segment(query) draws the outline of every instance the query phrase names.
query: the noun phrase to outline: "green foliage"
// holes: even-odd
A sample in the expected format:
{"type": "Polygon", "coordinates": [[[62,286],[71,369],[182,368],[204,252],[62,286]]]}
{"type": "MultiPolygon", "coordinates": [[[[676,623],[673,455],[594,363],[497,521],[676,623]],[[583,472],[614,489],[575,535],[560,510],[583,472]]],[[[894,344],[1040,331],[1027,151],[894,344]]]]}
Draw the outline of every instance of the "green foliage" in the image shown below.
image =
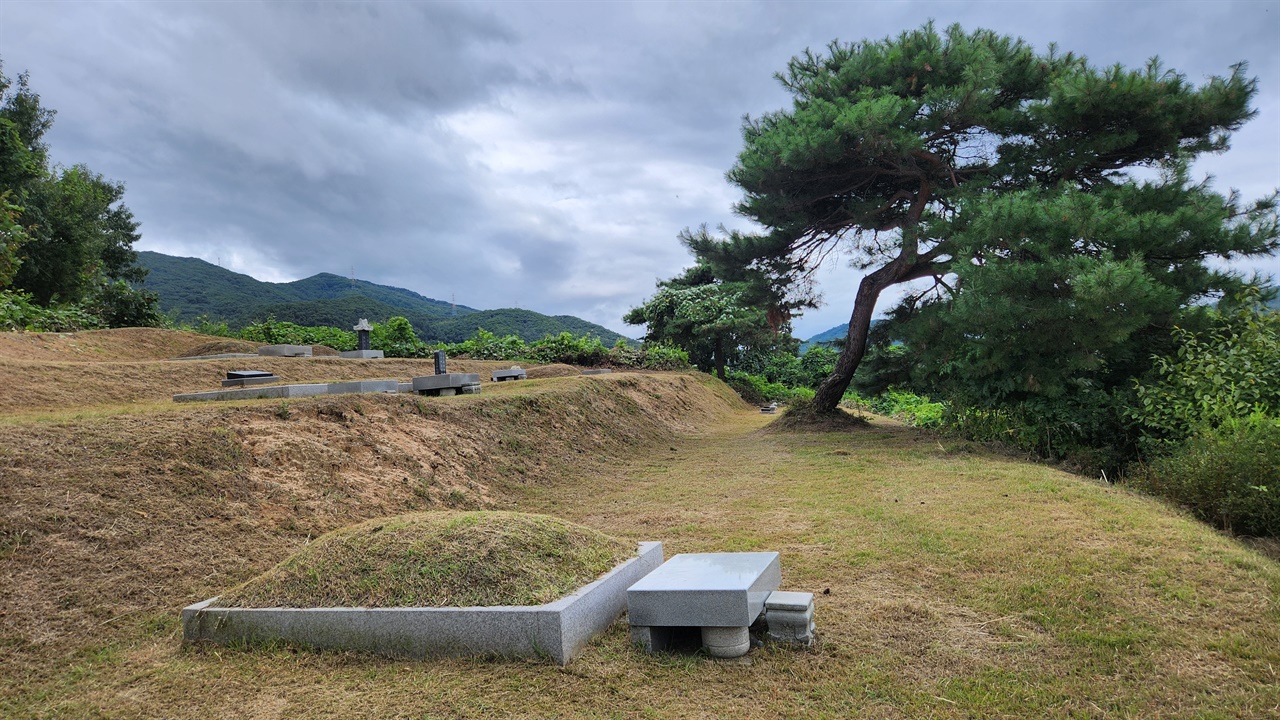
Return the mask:
{"type": "Polygon", "coordinates": [[[122,202],[125,187],[79,164],[68,168],[50,165],[44,136],[53,124],[54,111],[41,107],[39,96],[30,89],[26,73],[19,76],[16,85],[0,71],[0,289],[11,287],[17,293],[6,301],[7,323],[32,327],[53,327],[165,325],[167,321],[158,310],[157,296],[130,288],[129,282],[141,282],[146,272],[135,265],[138,256],[132,247],[139,237],[132,213],[122,202]],[[49,309],[47,313],[33,312],[23,306],[33,304],[49,309]],[[98,321],[88,322],[84,314],[97,315],[98,321]]]}
{"type": "Polygon", "coordinates": [[[1216,315],[1216,323],[1201,334],[1182,328],[1173,329],[1178,345],[1175,354],[1156,358],[1151,381],[1136,383],[1137,401],[1128,414],[1138,422],[1147,440],[1155,444],[1181,441],[1201,429],[1211,429],[1230,420],[1246,417],[1255,412],[1275,412],[1280,406],[1280,313],[1262,307],[1255,292],[1251,302],[1244,303],[1234,312],[1216,315]]]}
{"type": "Polygon", "coordinates": [[[1126,479],[1129,484],[1187,508],[1198,518],[1233,533],[1260,536],[1280,536],[1280,419],[1262,412],[1254,412],[1246,417],[1227,417],[1214,426],[1203,426],[1184,444],[1131,473],[1126,479]]]}
{"type": "Polygon", "coordinates": [[[231,329],[225,321],[216,321],[212,320],[207,316],[202,315],[197,317],[193,323],[189,324],[181,324],[180,328],[207,335],[234,338],[238,338],[239,334],[231,329]]]}
{"type": "MultiPolygon", "coordinates": [[[[833,410],[863,357],[874,303],[885,288],[933,276],[939,294],[970,306],[963,317],[991,321],[977,331],[973,350],[958,341],[950,370],[969,373],[966,389],[1012,403],[1022,396],[1067,394],[1080,374],[1122,373],[1119,367],[1136,354],[1130,340],[1167,321],[1178,303],[1221,287],[1227,281],[1204,268],[1207,257],[1270,252],[1277,239],[1271,200],[1246,209],[1201,187],[1187,187],[1181,168],[1198,154],[1225,149],[1229,135],[1254,114],[1248,106],[1257,86],[1240,65],[1198,87],[1153,60],[1143,69],[1095,68],[1071,53],[1037,53],[1023,41],[983,30],[967,33],[956,25],[939,34],[931,23],[890,39],[840,44],[793,58],[780,79],[793,98],[793,107],[744,122],[744,147],[728,177],[745,191],[736,209],[768,230],[741,259],[746,266],[785,259],[790,264],[772,265],[791,279],[808,275],[837,247],[854,252],[855,262],[869,271],[859,287],[842,369],[820,388],[814,407],[833,410]],[[1127,182],[1126,170],[1138,167],[1164,168],[1172,179],[1147,186],[1127,182]],[[941,284],[952,273],[962,275],[958,286],[941,284]],[[1053,321],[1037,333],[1037,320],[1053,321]],[[1065,325],[1072,335],[1055,334],[1065,325]]],[[[966,332],[963,321],[955,322],[957,338],[966,332]]]]}
{"type": "Polygon", "coordinates": [[[446,351],[450,356],[464,356],[475,359],[500,360],[513,360],[530,358],[530,352],[525,342],[516,336],[499,337],[481,327],[471,338],[462,342],[444,346],[446,351]]]}
{"type": "Polygon", "coordinates": [[[0,290],[8,289],[22,262],[21,248],[30,239],[25,230],[18,221],[22,208],[9,202],[13,191],[7,189],[0,192],[0,290]]]}
{"type": "Polygon", "coordinates": [[[561,363],[592,366],[602,364],[610,352],[597,337],[589,335],[574,337],[570,332],[563,332],[554,336],[548,336],[529,345],[529,356],[538,363],[561,363]]]}
{"type": "Polygon", "coordinates": [[[944,403],[934,402],[928,397],[897,389],[891,389],[863,403],[873,412],[897,418],[917,427],[936,428],[942,426],[947,407],[944,403]]]}
{"type": "MultiPolygon", "coordinates": [[[[403,316],[390,317],[385,323],[374,323],[370,332],[370,349],[383,351],[385,357],[420,357],[426,354],[426,346],[418,337],[411,322],[403,316]]],[[[355,333],[351,333],[351,348],[342,349],[355,349],[359,339],[355,333]]]]}
{"type": "Polygon", "coordinates": [[[158,297],[155,293],[142,289],[134,288],[130,283],[121,279],[101,285],[83,304],[87,312],[100,318],[105,325],[112,328],[127,327],[170,327],[171,321],[160,312],[158,297]]]}
{"type": "Polygon", "coordinates": [[[28,294],[6,290],[0,290],[0,330],[8,331],[59,332],[74,332],[82,330],[100,329],[105,327],[101,318],[74,304],[60,304],[49,306],[41,306],[28,294]]]}
{"type": "Polygon", "coordinates": [[[683,350],[672,345],[661,343],[646,343],[642,348],[639,366],[646,369],[665,370],[677,370],[690,368],[690,359],[688,353],[683,350]]]}
{"type": "Polygon", "coordinates": [[[343,351],[356,349],[356,333],[325,326],[306,327],[287,322],[280,322],[270,317],[263,321],[246,326],[239,333],[239,337],[244,340],[267,344],[322,345],[343,351]]]}
{"type": "Polygon", "coordinates": [[[795,397],[809,395],[802,390],[800,395],[794,390],[781,383],[771,382],[762,376],[750,374],[738,371],[729,371],[726,375],[725,382],[741,396],[747,403],[762,404],[773,402],[786,403],[795,397]]]}

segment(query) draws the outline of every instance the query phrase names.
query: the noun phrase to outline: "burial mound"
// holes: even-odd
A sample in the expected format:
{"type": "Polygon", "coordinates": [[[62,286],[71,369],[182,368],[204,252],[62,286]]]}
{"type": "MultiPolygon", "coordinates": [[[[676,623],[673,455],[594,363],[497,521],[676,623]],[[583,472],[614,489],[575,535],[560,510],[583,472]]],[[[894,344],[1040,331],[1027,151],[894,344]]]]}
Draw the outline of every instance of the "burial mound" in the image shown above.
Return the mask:
{"type": "Polygon", "coordinates": [[[508,512],[462,511],[416,513],[368,521],[323,535],[284,562],[219,598],[213,607],[456,607],[542,604],[551,602],[592,581],[636,553],[634,544],[549,516],[508,512]]]}

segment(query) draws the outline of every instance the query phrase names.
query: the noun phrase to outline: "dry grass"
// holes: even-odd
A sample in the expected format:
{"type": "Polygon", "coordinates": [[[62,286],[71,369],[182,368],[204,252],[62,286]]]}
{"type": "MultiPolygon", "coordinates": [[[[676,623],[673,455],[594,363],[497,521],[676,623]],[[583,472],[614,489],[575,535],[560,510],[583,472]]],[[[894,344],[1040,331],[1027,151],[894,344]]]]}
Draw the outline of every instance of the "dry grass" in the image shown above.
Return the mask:
{"type": "Polygon", "coordinates": [[[219,598],[216,607],[445,607],[539,605],[555,600],[598,578],[635,552],[635,546],[586,527],[544,515],[506,512],[473,511],[416,513],[372,520],[323,535],[281,564],[219,598]]]}
{"type": "Polygon", "coordinates": [[[1280,714],[1280,564],[1149,499],[1054,470],[975,450],[955,453],[937,439],[880,419],[854,432],[761,432],[770,419],[734,400],[721,384],[701,376],[621,374],[486,385],[484,395],[441,399],[359,396],[212,406],[103,406],[85,415],[12,416],[0,429],[0,717],[490,717],[1273,718],[1280,714]],[[628,540],[664,540],[667,552],[776,550],[782,553],[783,587],[817,592],[818,645],[809,652],[764,647],[741,662],[639,653],[629,646],[624,622],[617,623],[570,666],[482,660],[408,661],[288,648],[182,648],[177,611],[271,568],[321,533],[370,518],[456,505],[546,513],[628,540]]]}

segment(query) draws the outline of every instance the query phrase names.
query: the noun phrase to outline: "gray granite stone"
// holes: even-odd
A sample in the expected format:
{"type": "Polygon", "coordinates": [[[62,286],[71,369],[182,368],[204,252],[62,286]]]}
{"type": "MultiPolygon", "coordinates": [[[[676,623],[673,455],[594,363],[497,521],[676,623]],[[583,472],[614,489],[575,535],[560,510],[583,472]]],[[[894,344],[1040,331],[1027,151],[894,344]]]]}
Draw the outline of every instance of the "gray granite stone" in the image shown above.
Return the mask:
{"type": "Polygon", "coordinates": [[[206,641],[222,644],[266,642],[283,640],[313,647],[365,651],[388,655],[419,657],[494,655],[513,657],[546,656],[563,666],[580,654],[592,637],[607,628],[626,606],[626,588],[662,563],[662,543],[640,543],[637,557],[624,562],[599,579],[554,602],[545,605],[455,608],[321,608],[315,609],[271,608],[257,609],[209,607],[217,598],[189,606],[182,611],[184,642],[206,641]]]}
{"type": "Polygon", "coordinates": [[[472,373],[446,373],[441,375],[424,376],[412,378],[413,391],[422,393],[436,391],[444,389],[457,389],[467,385],[480,385],[480,374],[472,373]]]}
{"type": "Polygon", "coordinates": [[[447,359],[445,351],[441,350],[437,350],[433,352],[435,374],[440,375],[447,374],[447,359]]]}
{"type": "Polygon", "coordinates": [[[498,382],[522,380],[527,379],[527,374],[525,370],[517,366],[509,369],[495,370],[491,372],[491,382],[498,382]]]}
{"type": "Polygon", "coordinates": [[[258,353],[224,353],[217,354],[168,358],[174,361],[197,360],[226,359],[237,359],[244,358],[259,357],[258,353]]]}
{"type": "Polygon", "coordinates": [[[366,349],[364,350],[344,351],[339,353],[340,358],[355,359],[384,359],[384,351],[378,350],[370,350],[366,349]]]}
{"type": "Polygon", "coordinates": [[[410,393],[414,392],[412,382],[398,382],[398,393],[410,393]]]}
{"type": "Polygon", "coordinates": [[[328,384],[295,384],[293,385],[278,385],[251,388],[247,387],[201,392],[176,394],[172,397],[175,402],[208,401],[224,401],[250,399],[274,399],[304,397],[328,394],[328,384]]]}
{"type": "Polygon", "coordinates": [[[280,344],[258,347],[258,354],[262,356],[293,357],[312,357],[312,348],[308,345],[296,345],[280,344]]]}
{"type": "Polygon", "coordinates": [[[231,378],[221,381],[221,384],[224,388],[268,384],[281,381],[281,378],[272,374],[267,375],[246,377],[231,378]]]}
{"type": "Polygon", "coordinates": [[[604,368],[602,369],[591,369],[583,370],[581,374],[584,375],[593,375],[610,374],[614,371],[608,368],[604,368]]]}
{"type": "Polygon", "coordinates": [[[779,559],[777,552],[711,553],[678,555],[628,589],[629,623],[642,626],[748,627],[761,615],[768,594],[777,589],[781,579],[779,559]]]}
{"type": "Polygon", "coordinates": [[[748,627],[721,627],[703,626],[701,630],[702,643],[712,657],[725,658],[731,658],[743,656],[749,651],[751,642],[748,627]]]}
{"type": "Polygon", "coordinates": [[[328,384],[328,394],[365,393],[399,393],[399,384],[397,380],[390,379],[388,380],[363,380],[334,383],[328,384]]]}
{"type": "Polygon", "coordinates": [[[274,372],[261,370],[233,370],[226,373],[227,379],[235,379],[254,378],[274,376],[274,372]]]}

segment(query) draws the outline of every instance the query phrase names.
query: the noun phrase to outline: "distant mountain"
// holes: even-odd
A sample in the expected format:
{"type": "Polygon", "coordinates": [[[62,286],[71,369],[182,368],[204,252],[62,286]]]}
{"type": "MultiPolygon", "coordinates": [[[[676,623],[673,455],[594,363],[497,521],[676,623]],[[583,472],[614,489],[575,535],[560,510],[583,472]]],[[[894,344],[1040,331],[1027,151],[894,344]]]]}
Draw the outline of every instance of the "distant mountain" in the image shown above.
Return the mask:
{"type": "Polygon", "coordinates": [[[823,332],[813,336],[802,342],[798,350],[802,354],[808,350],[810,346],[821,343],[831,343],[835,341],[842,341],[847,337],[848,331],[848,322],[831,328],[823,332]]]}
{"type": "Polygon", "coordinates": [[[144,287],[159,294],[163,311],[181,322],[191,322],[202,316],[237,328],[270,317],[303,325],[326,325],[348,329],[361,317],[377,323],[396,315],[406,317],[425,341],[463,341],[481,327],[499,336],[514,334],[529,342],[566,331],[576,335],[593,334],[609,345],[622,336],[596,324],[571,316],[548,316],[525,309],[482,310],[433,299],[405,289],[323,273],[288,283],[264,282],[195,258],[183,258],[142,250],[137,264],[149,270],[144,287]]]}

